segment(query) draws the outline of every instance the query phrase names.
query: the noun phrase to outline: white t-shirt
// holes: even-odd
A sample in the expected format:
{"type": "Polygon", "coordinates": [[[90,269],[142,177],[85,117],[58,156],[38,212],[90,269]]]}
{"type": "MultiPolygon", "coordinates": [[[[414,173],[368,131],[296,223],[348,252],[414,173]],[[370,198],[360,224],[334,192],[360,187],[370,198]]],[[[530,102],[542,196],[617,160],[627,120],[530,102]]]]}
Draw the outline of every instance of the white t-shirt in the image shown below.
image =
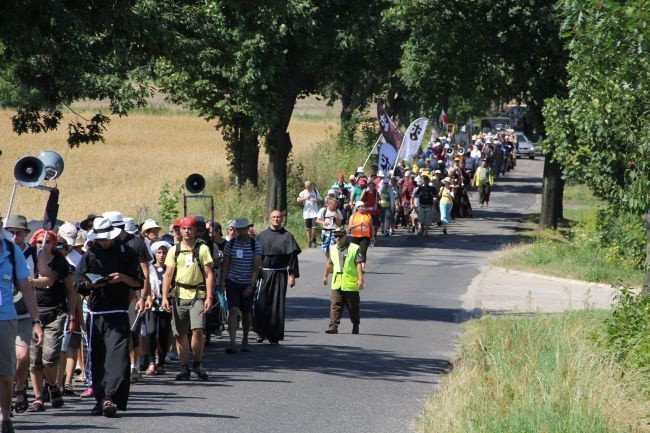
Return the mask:
{"type": "Polygon", "coordinates": [[[309,219],[316,218],[318,214],[319,206],[319,201],[323,200],[318,192],[314,187],[311,192],[306,189],[300,192],[298,198],[303,204],[303,219],[309,219]]]}
{"type": "Polygon", "coordinates": [[[341,221],[343,217],[339,209],[332,211],[324,207],[319,210],[318,219],[324,221],[323,225],[323,229],[327,230],[331,230],[335,229],[338,225],[337,226],[335,215],[341,221]]]}

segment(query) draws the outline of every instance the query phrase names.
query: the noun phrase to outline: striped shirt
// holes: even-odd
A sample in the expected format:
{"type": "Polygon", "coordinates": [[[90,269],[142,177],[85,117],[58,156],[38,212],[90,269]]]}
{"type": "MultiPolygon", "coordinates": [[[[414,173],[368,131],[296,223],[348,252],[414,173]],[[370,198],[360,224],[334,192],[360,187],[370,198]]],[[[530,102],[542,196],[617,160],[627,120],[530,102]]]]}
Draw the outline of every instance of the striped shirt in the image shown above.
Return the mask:
{"type": "Polygon", "coordinates": [[[253,253],[251,238],[247,239],[242,245],[237,237],[233,241],[228,241],[223,252],[224,257],[230,257],[230,261],[228,273],[225,278],[239,284],[250,284],[253,271],[254,259],[255,255],[262,256],[262,251],[261,244],[255,240],[255,250],[253,253]]]}

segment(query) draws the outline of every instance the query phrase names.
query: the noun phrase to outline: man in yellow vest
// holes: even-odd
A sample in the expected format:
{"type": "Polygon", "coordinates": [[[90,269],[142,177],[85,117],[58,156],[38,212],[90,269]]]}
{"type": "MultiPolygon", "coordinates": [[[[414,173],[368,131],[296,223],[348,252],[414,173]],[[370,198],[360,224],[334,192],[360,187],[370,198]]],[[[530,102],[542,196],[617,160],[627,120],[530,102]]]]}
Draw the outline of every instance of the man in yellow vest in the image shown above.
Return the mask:
{"type": "Polygon", "coordinates": [[[336,248],[331,248],[329,258],[326,264],[322,283],[327,286],[329,273],[332,272],[330,321],[328,329],[324,332],[331,334],[337,334],[344,307],[347,306],[353,326],[352,334],[359,334],[360,312],[360,300],[359,291],[364,288],[362,264],[364,260],[360,253],[360,247],[347,239],[346,232],[343,227],[339,227],[333,232],[336,242],[336,248]]]}
{"type": "Polygon", "coordinates": [[[491,186],[494,182],[491,168],[487,167],[487,162],[484,158],[481,162],[481,166],[476,170],[473,180],[473,184],[478,188],[479,194],[480,207],[489,206],[489,202],[491,190],[491,186]]]}

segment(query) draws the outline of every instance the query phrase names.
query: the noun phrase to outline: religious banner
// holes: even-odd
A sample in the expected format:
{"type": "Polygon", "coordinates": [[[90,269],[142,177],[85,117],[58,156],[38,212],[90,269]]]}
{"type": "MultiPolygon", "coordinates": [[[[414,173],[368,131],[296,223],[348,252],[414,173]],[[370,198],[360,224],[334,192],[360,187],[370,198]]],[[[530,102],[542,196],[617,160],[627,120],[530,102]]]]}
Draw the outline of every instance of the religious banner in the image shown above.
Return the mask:
{"type": "Polygon", "coordinates": [[[397,161],[397,151],[393,145],[389,143],[383,142],[380,147],[380,150],[378,162],[379,170],[387,174],[395,165],[397,161]]]}
{"type": "Polygon", "coordinates": [[[404,135],[397,125],[395,123],[388,115],[385,110],[383,103],[381,101],[377,103],[377,115],[382,134],[386,142],[394,146],[396,152],[400,148],[404,135]]]}
{"type": "Polygon", "coordinates": [[[399,152],[400,158],[406,161],[410,161],[417,153],[424,135],[424,132],[428,123],[428,118],[419,118],[410,124],[405,135],[399,152]]]}

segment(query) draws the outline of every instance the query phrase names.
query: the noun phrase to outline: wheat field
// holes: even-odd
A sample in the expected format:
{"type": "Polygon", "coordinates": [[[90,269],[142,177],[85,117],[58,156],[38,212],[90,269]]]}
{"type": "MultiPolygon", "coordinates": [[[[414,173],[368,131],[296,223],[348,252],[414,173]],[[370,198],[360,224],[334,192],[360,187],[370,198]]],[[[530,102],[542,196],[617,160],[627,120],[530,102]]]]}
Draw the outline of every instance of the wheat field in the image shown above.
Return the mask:
{"type": "MultiPolygon", "coordinates": [[[[75,118],[73,113],[64,116],[63,128],[46,134],[26,134],[18,137],[11,129],[11,111],[0,109],[0,215],[6,214],[14,181],[14,164],[24,155],[35,155],[44,150],[54,150],[63,156],[65,165],[64,173],[55,182],[60,191],[59,219],[73,221],[81,220],[90,212],[102,212],[108,210],[121,210],[125,215],[137,217],[147,213],[142,209],[155,210],[161,183],[165,178],[172,185],[180,185],[190,173],[200,173],[207,178],[226,173],[227,167],[224,141],[212,122],[208,122],[189,113],[155,114],[136,113],[123,118],[113,117],[105,136],[105,142],[68,149],[66,142],[66,120],[75,118]]],[[[319,102],[310,101],[302,110],[298,107],[289,128],[297,161],[307,157],[314,148],[334,133],[337,127],[336,112],[320,103],[319,120],[303,118],[300,114],[317,112],[319,102]]],[[[25,214],[29,220],[42,218],[48,196],[45,192],[19,186],[11,214],[25,214]]],[[[260,166],[266,166],[266,153],[260,151],[260,166]]]]}

